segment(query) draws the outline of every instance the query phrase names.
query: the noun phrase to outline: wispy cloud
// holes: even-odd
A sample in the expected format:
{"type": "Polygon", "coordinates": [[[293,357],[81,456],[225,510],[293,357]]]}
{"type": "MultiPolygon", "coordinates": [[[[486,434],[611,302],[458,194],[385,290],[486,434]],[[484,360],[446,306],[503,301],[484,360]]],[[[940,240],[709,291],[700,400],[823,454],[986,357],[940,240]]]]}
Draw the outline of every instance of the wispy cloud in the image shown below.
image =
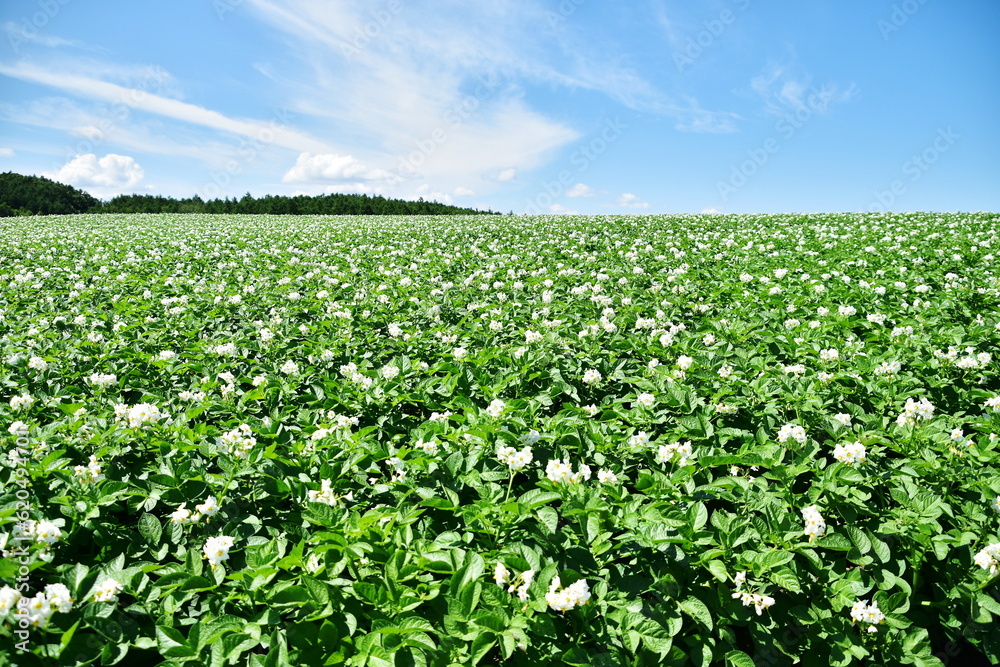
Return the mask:
{"type": "Polygon", "coordinates": [[[268,136],[273,144],[300,151],[319,150],[329,152],[335,152],[326,143],[289,128],[276,128],[270,123],[253,120],[231,118],[212,110],[149,92],[141,88],[130,88],[95,78],[43,68],[32,64],[20,63],[14,65],[0,64],[0,74],[10,77],[45,85],[83,97],[100,100],[192,124],[253,138],[268,136]]]}
{"type": "Polygon", "coordinates": [[[808,111],[812,113],[823,113],[833,105],[849,101],[859,92],[854,83],[846,87],[829,82],[822,84],[813,84],[811,76],[793,65],[788,64],[770,63],[760,74],[751,80],[750,88],[765,105],[765,112],[771,115],[783,116],[791,112],[808,111]]]}

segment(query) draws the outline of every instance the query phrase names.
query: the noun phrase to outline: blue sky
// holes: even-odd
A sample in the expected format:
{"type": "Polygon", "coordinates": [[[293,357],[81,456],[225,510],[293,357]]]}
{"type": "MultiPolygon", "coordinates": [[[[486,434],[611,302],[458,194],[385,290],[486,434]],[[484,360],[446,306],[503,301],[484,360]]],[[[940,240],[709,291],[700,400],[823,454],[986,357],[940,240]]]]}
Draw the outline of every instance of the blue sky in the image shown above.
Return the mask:
{"type": "Polygon", "coordinates": [[[369,3],[310,0],[204,0],[197,2],[102,0],[4,0],[0,13],[0,170],[45,175],[106,198],[125,192],[206,197],[360,191],[523,213],[638,213],[1000,210],[1000,3],[993,0],[850,0],[779,3],[750,0],[600,2],[596,0],[375,0],[369,3]]]}

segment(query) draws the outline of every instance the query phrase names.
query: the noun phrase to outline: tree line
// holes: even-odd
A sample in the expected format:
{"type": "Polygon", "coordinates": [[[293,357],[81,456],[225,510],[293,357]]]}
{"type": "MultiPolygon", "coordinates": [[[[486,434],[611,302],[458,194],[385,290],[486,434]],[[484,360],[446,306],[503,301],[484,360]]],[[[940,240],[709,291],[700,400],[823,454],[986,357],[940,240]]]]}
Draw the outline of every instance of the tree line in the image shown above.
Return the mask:
{"type": "Polygon", "coordinates": [[[231,198],[204,200],[198,196],[180,199],[158,195],[119,195],[107,201],[102,201],[83,191],[44,177],[23,175],[12,172],[0,173],[0,217],[24,215],[53,215],[83,213],[208,213],[233,214],[309,215],[313,214],[334,215],[426,215],[487,214],[492,212],[452,206],[432,201],[419,200],[411,201],[359,194],[343,194],[282,196],[266,195],[255,199],[249,192],[241,198],[231,198]]]}

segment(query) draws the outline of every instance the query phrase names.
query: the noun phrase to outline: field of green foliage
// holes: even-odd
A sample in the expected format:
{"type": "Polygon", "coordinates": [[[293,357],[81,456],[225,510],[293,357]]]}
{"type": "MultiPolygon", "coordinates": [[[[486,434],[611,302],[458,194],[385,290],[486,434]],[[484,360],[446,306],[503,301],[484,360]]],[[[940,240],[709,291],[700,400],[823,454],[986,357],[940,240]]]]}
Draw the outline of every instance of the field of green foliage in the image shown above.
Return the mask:
{"type": "Polygon", "coordinates": [[[85,215],[0,221],[0,665],[422,666],[473,665],[973,665],[972,656],[1000,663],[1000,442],[1000,246],[1000,214],[889,215],[609,217],[362,217],[85,215]]]}

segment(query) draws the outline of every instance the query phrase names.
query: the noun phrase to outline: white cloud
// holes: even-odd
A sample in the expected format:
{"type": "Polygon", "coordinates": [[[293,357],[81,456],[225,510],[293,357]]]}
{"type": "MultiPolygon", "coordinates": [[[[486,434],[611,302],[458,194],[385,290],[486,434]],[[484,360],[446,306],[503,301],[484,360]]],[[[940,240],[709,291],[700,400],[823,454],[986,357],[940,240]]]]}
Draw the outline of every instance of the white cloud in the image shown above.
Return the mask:
{"type": "Polygon", "coordinates": [[[460,186],[455,188],[454,195],[460,197],[464,197],[475,196],[476,193],[473,190],[460,186]]]}
{"type": "Polygon", "coordinates": [[[54,180],[87,189],[94,189],[102,194],[117,193],[132,189],[140,183],[144,177],[144,169],[131,157],[111,153],[99,158],[94,154],[79,155],[56,171],[43,174],[54,180]]]}
{"type": "Polygon", "coordinates": [[[624,193],[616,199],[616,203],[624,208],[643,209],[647,209],[651,206],[646,202],[640,201],[636,195],[631,193],[624,193]]]}
{"type": "Polygon", "coordinates": [[[560,204],[556,203],[549,206],[548,209],[550,213],[558,215],[577,215],[579,214],[576,210],[569,209],[560,204]]]}
{"type": "Polygon", "coordinates": [[[393,181],[395,177],[385,170],[369,168],[351,155],[323,154],[314,155],[304,151],[298,157],[294,166],[286,172],[282,179],[283,182],[292,183],[319,181],[364,180],[378,180],[393,181]]]}
{"type": "Polygon", "coordinates": [[[718,215],[723,212],[713,207],[702,209],[701,214],[710,215],[718,215]]]}
{"type": "Polygon", "coordinates": [[[223,114],[191,104],[152,93],[147,90],[127,87],[93,78],[60,71],[51,71],[30,64],[20,63],[15,67],[0,63],[0,74],[53,87],[92,99],[96,99],[206,127],[301,151],[319,150],[330,151],[331,147],[320,141],[292,129],[277,119],[270,122],[229,118],[223,114]]]}
{"type": "Polygon", "coordinates": [[[15,155],[15,151],[8,147],[0,147],[0,157],[12,157],[15,155]]]}
{"type": "Polygon", "coordinates": [[[809,74],[799,71],[792,71],[794,66],[771,63],[761,74],[751,79],[750,88],[765,102],[765,110],[772,115],[785,116],[792,112],[821,114],[827,111],[831,105],[850,101],[857,93],[857,87],[853,84],[847,87],[831,83],[814,85],[809,74]]]}
{"type": "Polygon", "coordinates": [[[591,187],[581,183],[577,183],[566,191],[566,195],[571,198],[582,197],[593,197],[595,194],[591,187]]]}
{"type": "Polygon", "coordinates": [[[501,182],[507,182],[513,180],[517,177],[517,168],[507,168],[502,170],[501,170],[497,176],[497,180],[501,182]]]}

